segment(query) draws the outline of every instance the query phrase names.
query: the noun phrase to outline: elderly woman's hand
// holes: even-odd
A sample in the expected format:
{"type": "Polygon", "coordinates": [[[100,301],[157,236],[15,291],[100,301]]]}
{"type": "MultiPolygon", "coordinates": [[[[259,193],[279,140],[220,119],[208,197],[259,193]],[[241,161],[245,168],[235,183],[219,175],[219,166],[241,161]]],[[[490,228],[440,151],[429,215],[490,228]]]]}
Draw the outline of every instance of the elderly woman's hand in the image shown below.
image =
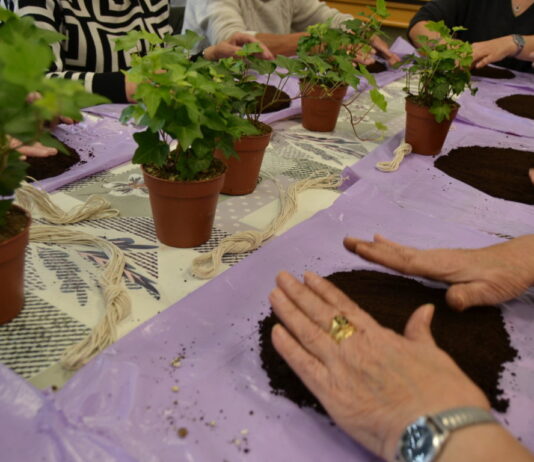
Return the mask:
{"type": "Polygon", "coordinates": [[[509,56],[514,56],[517,51],[517,46],[510,35],[494,39],[480,42],[476,42],[472,44],[473,52],[473,63],[476,68],[480,68],[492,63],[500,61],[509,56]]]}
{"type": "Polygon", "coordinates": [[[47,157],[52,156],[57,154],[57,149],[44,145],[39,142],[34,143],[31,145],[25,145],[15,138],[9,137],[10,148],[17,151],[21,154],[20,158],[24,160],[28,157],[47,157]]]}
{"type": "Polygon", "coordinates": [[[534,235],[523,236],[503,243],[480,249],[447,249],[421,250],[401,245],[388,240],[377,234],[372,242],[349,237],[344,240],[345,247],[367,260],[378,263],[402,273],[419,276],[451,283],[446,295],[448,304],[454,309],[461,310],[477,305],[496,304],[512,299],[520,295],[534,283],[534,235]]]}
{"type": "Polygon", "coordinates": [[[275,326],[272,333],[273,344],[277,350],[322,404],[335,422],[351,436],[373,452],[392,461],[398,440],[405,426],[420,416],[461,406],[476,406],[488,409],[489,404],[482,392],[466,377],[449,356],[435,345],[429,328],[433,312],[433,305],[423,305],[410,317],[403,337],[382,327],[332,284],[313,273],[305,273],[303,284],[287,273],[280,273],[277,278],[277,286],[269,296],[273,309],[284,325],[275,326]],[[353,335],[337,343],[329,335],[331,320],[338,315],[345,316],[356,329],[353,335]]]}

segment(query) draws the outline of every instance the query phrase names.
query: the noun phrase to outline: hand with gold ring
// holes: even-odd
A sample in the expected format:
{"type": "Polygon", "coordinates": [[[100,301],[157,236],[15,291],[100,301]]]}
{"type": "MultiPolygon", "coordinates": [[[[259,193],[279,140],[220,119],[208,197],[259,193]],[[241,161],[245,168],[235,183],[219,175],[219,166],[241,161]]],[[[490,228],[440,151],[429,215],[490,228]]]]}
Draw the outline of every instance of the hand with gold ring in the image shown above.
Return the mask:
{"type": "Polygon", "coordinates": [[[430,332],[433,305],[425,305],[416,310],[408,322],[404,337],[382,327],[331,283],[313,273],[305,273],[303,283],[283,271],[276,279],[277,287],[269,294],[273,309],[283,324],[273,327],[272,337],[275,348],[322,404],[334,421],[351,436],[377,455],[392,461],[399,436],[406,425],[422,415],[462,406],[490,407],[484,395],[463,373],[448,355],[436,346],[430,332]]]}

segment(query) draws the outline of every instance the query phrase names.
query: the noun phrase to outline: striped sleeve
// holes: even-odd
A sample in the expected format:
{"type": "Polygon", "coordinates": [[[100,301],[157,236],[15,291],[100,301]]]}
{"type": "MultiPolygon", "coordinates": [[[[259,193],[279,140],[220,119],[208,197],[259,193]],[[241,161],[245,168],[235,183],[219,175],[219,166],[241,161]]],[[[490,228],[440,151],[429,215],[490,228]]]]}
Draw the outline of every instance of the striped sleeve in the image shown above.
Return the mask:
{"type": "MultiPolygon", "coordinates": [[[[49,70],[48,77],[56,77],[81,81],[88,92],[97,93],[102,95],[117,103],[123,103],[127,102],[125,91],[125,76],[120,72],[102,72],[104,73],[72,71],[65,66],[65,52],[60,43],[53,43],[52,48],[54,55],[54,62],[49,70]]],[[[63,19],[63,12],[57,0],[14,0],[12,10],[21,16],[29,16],[33,17],[37,26],[44,29],[61,33],[66,35],[66,28],[63,19]]]]}

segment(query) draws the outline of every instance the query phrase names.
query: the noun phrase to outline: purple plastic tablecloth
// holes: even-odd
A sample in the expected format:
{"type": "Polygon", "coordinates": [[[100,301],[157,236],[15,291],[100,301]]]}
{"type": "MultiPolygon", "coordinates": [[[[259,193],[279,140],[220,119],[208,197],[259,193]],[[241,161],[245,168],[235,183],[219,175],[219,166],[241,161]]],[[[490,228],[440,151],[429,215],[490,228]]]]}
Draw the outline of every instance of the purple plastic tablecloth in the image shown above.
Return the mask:
{"type": "MultiPolygon", "coordinates": [[[[413,154],[406,157],[398,171],[389,173],[382,172],[375,168],[376,162],[387,161],[393,159],[393,152],[404,138],[402,131],[377,148],[371,153],[353,166],[345,170],[344,174],[348,177],[347,184],[363,178],[374,183],[396,203],[405,208],[419,211],[427,215],[441,220],[454,222],[490,233],[517,236],[534,232],[534,207],[524,204],[495,198],[451,177],[434,167],[435,157],[413,154]]],[[[454,148],[471,145],[505,147],[534,152],[534,138],[521,138],[460,123],[453,123],[441,154],[444,155],[454,148]]]]}
{"type": "MultiPolygon", "coordinates": [[[[311,269],[323,275],[349,269],[377,268],[344,250],[340,241],[348,234],[369,238],[377,231],[402,243],[422,247],[477,247],[499,242],[495,237],[402,208],[392,202],[371,182],[361,181],[352,186],[332,206],[269,243],[249,257],[123,338],[80,371],[56,394],[40,393],[5,368],[0,368],[0,442],[4,460],[30,460],[51,461],[142,461],[146,462],[187,461],[191,462],[230,461],[369,461],[375,459],[322,416],[308,409],[301,409],[286,399],[272,394],[259,360],[257,324],[269,311],[268,296],[277,272],[284,268],[299,275],[311,269]],[[187,429],[188,435],[181,439],[177,434],[179,428],[187,429]],[[179,356],[183,357],[180,367],[170,365],[179,356]]],[[[515,347],[519,349],[522,358],[507,366],[501,383],[510,401],[509,412],[498,417],[530,448],[534,450],[534,388],[533,301],[527,297],[504,305],[504,316],[515,347]]]]}
{"type": "Polygon", "coordinates": [[[60,187],[88,176],[111,168],[131,160],[137,145],[133,139],[134,128],[124,126],[115,120],[104,118],[96,120],[88,117],[84,121],[74,125],[61,125],[53,132],[57,137],[76,150],[80,156],[81,162],[73,166],[67,171],[57,176],[34,182],[34,186],[38,187],[50,192],[60,187]]]}
{"type": "Polygon", "coordinates": [[[473,125],[515,135],[534,138],[534,120],[517,116],[500,108],[495,102],[502,97],[510,95],[519,94],[534,95],[534,88],[530,89],[496,85],[483,81],[477,82],[478,92],[473,96],[467,91],[462,94],[458,101],[462,105],[457,116],[457,120],[473,125]]]}
{"type": "Polygon", "coordinates": [[[473,76],[471,77],[475,87],[481,82],[489,83],[501,86],[503,85],[513,87],[529,89],[534,89],[534,74],[516,71],[498,66],[489,66],[494,67],[501,69],[505,69],[513,73],[516,76],[512,79],[494,79],[485,77],[473,76]]]}

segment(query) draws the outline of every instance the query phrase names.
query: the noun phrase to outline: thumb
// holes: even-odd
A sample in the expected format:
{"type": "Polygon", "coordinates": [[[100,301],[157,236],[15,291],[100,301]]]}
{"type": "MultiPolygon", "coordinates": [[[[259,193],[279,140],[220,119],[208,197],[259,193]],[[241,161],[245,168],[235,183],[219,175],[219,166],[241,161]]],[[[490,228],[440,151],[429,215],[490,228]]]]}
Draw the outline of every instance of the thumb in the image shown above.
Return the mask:
{"type": "Polygon", "coordinates": [[[478,305],[483,305],[488,303],[488,287],[482,282],[468,282],[466,283],[458,283],[453,285],[447,290],[446,297],[447,302],[451,308],[460,311],[462,311],[470,307],[478,305]]]}
{"type": "Polygon", "coordinates": [[[405,337],[409,339],[417,342],[435,345],[430,328],[435,308],[433,304],[426,304],[419,307],[410,317],[405,327],[405,337]]]}

